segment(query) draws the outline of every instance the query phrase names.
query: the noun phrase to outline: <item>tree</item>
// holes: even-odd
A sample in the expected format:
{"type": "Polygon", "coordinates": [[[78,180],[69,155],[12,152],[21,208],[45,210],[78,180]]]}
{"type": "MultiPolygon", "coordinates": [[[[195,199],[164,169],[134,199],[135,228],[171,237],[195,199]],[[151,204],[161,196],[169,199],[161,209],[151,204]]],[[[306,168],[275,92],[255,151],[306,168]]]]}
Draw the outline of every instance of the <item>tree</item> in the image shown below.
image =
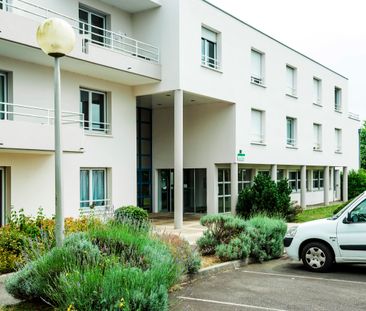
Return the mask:
{"type": "Polygon", "coordinates": [[[360,130],[360,164],[361,168],[366,169],[366,121],[364,121],[363,126],[360,130]]]}

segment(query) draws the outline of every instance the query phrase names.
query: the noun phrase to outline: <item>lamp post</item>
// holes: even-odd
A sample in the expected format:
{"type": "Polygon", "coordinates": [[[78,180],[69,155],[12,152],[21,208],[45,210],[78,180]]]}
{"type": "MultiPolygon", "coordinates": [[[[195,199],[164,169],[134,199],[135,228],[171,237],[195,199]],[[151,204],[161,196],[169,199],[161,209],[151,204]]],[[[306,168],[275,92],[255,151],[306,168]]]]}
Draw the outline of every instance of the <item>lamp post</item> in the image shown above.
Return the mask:
{"type": "Polygon", "coordinates": [[[55,220],[56,224],[55,227],[56,245],[61,246],[63,242],[64,234],[63,198],[62,167],[61,115],[60,82],[60,58],[73,50],[75,42],[75,33],[71,26],[63,20],[58,18],[51,18],[46,20],[38,27],[36,37],[37,37],[37,41],[43,52],[48,55],[54,57],[54,123],[55,157],[55,220]]]}

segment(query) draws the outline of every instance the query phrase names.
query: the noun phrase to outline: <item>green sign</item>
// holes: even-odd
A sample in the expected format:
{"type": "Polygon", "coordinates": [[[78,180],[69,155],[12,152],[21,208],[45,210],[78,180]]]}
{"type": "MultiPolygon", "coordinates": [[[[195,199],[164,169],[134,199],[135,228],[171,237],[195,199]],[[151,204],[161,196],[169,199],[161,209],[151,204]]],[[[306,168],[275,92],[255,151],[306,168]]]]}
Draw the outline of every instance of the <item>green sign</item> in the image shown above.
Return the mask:
{"type": "Polygon", "coordinates": [[[239,153],[237,155],[237,161],[240,162],[244,162],[245,160],[245,154],[241,151],[243,150],[239,150],[239,153]]]}

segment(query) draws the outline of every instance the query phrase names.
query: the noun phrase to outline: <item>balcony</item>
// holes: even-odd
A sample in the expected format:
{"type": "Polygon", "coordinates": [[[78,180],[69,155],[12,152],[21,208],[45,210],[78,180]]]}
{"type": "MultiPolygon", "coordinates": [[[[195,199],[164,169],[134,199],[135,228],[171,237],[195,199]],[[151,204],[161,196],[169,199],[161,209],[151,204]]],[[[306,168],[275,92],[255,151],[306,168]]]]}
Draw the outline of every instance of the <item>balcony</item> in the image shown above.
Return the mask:
{"type": "Polygon", "coordinates": [[[45,60],[42,60],[35,38],[36,29],[42,20],[52,17],[57,17],[66,21],[74,28],[76,36],[76,46],[69,56],[63,60],[63,68],[70,71],[88,75],[94,75],[104,79],[123,83],[127,85],[138,85],[150,83],[161,80],[160,54],[159,48],[149,44],[110,30],[97,27],[74,18],[41,6],[22,0],[16,0],[11,2],[0,0],[0,39],[4,48],[1,54],[8,57],[24,59],[24,53],[27,53],[28,59],[34,62],[44,64],[45,60]],[[28,48],[25,52],[18,46],[10,43],[19,43],[28,48]],[[75,60],[81,60],[87,62],[87,64],[76,63],[75,60]],[[30,50],[29,47],[36,47],[38,51],[30,50]],[[116,76],[114,70],[118,70],[120,75],[116,76]],[[96,65],[100,65],[99,68],[91,68],[96,65]]]}
{"type": "MultiPolygon", "coordinates": [[[[54,151],[54,110],[45,108],[8,103],[0,102],[0,149],[15,150],[54,151]]],[[[83,114],[75,112],[62,111],[63,151],[79,152],[83,152],[83,146],[84,134],[83,127],[84,121],[83,114]]]]}

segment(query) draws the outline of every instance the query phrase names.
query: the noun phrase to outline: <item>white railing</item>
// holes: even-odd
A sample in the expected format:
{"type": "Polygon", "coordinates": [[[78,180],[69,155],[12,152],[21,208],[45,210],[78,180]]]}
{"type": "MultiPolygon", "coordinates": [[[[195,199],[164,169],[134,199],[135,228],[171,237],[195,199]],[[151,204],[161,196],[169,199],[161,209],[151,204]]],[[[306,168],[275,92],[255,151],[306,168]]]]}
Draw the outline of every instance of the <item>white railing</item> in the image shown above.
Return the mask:
{"type": "Polygon", "coordinates": [[[203,54],[202,56],[201,54],[201,64],[206,67],[218,70],[221,70],[221,65],[218,59],[217,58],[213,58],[203,54]]]}
{"type": "Polygon", "coordinates": [[[313,150],[319,150],[317,151],[321,150],[321,144],[317,142],[315,142],[313,146],[313,150]]]}
{"type": "Polygon", "coordinates": [[[289,146],[295,147],[296,145],[296,139],[294,138],[289,138],[289,136],[286,140],[286,144],[289,146]]]}
{"type": "Polygon", "coordinates": [[[257,84],[259,85],[263,85],[263,79],[259,77],[253,76],[251,76],[251,83],[257,84]]]}
{"type": "Polygon", "coordinates": [[[342,112],[342,108],[341,104],[337,103],[336,102],[334,108],[336,112],[342,112]]]}
{"type": "Polygon", "coordinates": [[[89,216],[91,215],[99,217],[103,217],[106,219],[112,217],[113,217],[114,212],[114,208],[112,204],[110,199],[102,199],[98,200],[92,200],[94,201],[88,200],[80,201],[80,206],[79,210],[80,212],[80,216],[89,216]]]}
{"type": "Polygon", "coordinates": [[[357,121],[360,121],[360,116],[357,114],[350,112],[349,111],[348,116],[349,118],[357,121]]]}
{"type": "Polygon", "coordinates": [[[258,143],[263,144],[264,142],[264,136],[265,135],[261,134],[252,133],[251,138],[251,142],[254,143],[258,143]]]}
{"type": "Polygon", "coordinates": [[[5,0],[0,0],[0,4],[4,10],[22,15],[30,15],[38,20],[42,20],[52,17],[58,17],[64,19],[81,35],[83,52],[88,53],[88,43],[96,44],[119,53],[124,54],[156,63],[160,63],[160,53],[157,47],[129,37],[123,34],[118,33],[89,24],[80,21],[76,19],[38,5],[22,0],[13,0],[9,3],[5,0]]]}
{"type": "Polygon", "coordinates": [[[106,122],[98,122],[94,121],[84,120],[84,130],[87,132],[92,133],[109,134],[111,131],[111,124],[106,122]]]}
{"type": "MultiPolygon", "coordinates": [[[[0,102],[0,120],[18,121],[22,121],[35,123],[46,124],[50,125],[54,123],[54,110],[52,109],[42,108],[34,106],[22,105],[10,103],[0,102]]],[[[84,116],[82,113],[67,111],[62,111],[62,124],[78,124],[81,128],[84,123],[84,116]]]]}

